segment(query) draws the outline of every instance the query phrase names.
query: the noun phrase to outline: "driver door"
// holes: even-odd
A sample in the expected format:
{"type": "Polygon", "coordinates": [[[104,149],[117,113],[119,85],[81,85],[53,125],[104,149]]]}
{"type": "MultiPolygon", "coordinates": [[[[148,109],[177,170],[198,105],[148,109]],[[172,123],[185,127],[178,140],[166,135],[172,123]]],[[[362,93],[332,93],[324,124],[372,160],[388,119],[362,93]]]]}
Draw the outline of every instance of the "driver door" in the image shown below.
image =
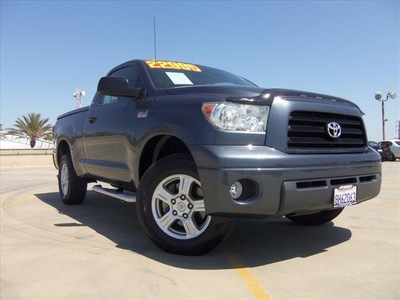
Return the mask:
{"type": "MultiPolygon", "coordinates": [[[[86,167],[89,173],[95,177],[110,182],[131,182],[133,174],[132,167],[133,158],[136,141],[135,136],[137,117],[137,100],[130,97],[104,95],[100,96],[98,94],[96,103],[92,103],[85,125],[85,146],[87,159],[86,162],[86,167]]],[[[142,87],[139,68],[136,64],[117,70],[108,76],[119,76],[127,78],[130,88],[142,87]]]]}

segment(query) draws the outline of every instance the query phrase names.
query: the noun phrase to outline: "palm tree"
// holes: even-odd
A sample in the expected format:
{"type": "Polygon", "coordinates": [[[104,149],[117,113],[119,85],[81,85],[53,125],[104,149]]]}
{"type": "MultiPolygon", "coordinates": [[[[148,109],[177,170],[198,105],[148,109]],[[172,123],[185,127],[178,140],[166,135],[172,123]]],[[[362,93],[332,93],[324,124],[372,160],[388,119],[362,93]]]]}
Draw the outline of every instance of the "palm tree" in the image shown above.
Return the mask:
{"type": "Polygon", "coordinates": [[[30,140],[30,144],[31,148],[34,148],[37,139],[44,136],[48,136],[51,132],[52,126],[51,124],[47,124],[49,119],[50,118],[42,118],[40,113],[28,113],[28,116],[23,116],[15,121],[14,128],[9,129],[8,133],[18,135],[26,135],[30,140]]]}

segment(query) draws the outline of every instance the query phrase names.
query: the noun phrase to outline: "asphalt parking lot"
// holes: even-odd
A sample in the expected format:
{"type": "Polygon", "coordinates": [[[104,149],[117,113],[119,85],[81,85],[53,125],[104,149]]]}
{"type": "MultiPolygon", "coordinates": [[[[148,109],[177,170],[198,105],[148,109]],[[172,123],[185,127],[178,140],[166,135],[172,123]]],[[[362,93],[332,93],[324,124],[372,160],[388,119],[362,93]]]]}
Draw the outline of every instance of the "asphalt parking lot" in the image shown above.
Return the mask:
{"type": "Polygon", "coordinates": [[[85,202],[78,206],[64,206],[59,199],[56,178],[56,170],[52,167],[1,167],[1,299],[224,299],[400,299],[400,208],[400,162],[383,162],[383,186],[379,196],[365,203],[345,209],[343,213],[331,223],[317,227],[298,226],[285,219],[262,221],[238,220],[230,235],[221,246],[209,254],[198,257],[187,257],[167,254],[155,247],[142,232],[135,217],[135,205],[124,203],[89,191],[85,202]]]}

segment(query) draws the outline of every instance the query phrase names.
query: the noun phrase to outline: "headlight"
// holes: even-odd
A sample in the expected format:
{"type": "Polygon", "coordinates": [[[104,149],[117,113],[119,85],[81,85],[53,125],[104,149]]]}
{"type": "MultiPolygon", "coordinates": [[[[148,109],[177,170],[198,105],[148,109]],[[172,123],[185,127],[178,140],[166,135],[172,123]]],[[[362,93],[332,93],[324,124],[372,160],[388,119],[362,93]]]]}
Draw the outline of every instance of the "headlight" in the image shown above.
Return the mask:
{"type": "Polygon", "coordinates": [[[252,105],[232,103],[230,102],[223,102],[221,103],[204,103],[202,107],[203,112],[209,121],[218,128],[229,131],[252,132],[265,132],[266,128],[269,110],[269,106],[252,105]]]}

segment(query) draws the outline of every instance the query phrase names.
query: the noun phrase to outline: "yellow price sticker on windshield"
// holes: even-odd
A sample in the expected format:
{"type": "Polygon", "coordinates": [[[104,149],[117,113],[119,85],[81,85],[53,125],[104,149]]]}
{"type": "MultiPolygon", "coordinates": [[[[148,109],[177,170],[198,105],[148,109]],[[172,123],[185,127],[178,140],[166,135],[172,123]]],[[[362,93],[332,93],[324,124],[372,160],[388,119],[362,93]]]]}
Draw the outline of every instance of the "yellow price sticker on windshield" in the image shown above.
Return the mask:
{"type": "Polygon", "coordinates": [[[146,64],[151,68],[171,69],[176,70],[182,70],[198,72],[203,72],[200,68],[193,64],[181,63],[181,62],[161,61],[146,61],[146,64]]]}

